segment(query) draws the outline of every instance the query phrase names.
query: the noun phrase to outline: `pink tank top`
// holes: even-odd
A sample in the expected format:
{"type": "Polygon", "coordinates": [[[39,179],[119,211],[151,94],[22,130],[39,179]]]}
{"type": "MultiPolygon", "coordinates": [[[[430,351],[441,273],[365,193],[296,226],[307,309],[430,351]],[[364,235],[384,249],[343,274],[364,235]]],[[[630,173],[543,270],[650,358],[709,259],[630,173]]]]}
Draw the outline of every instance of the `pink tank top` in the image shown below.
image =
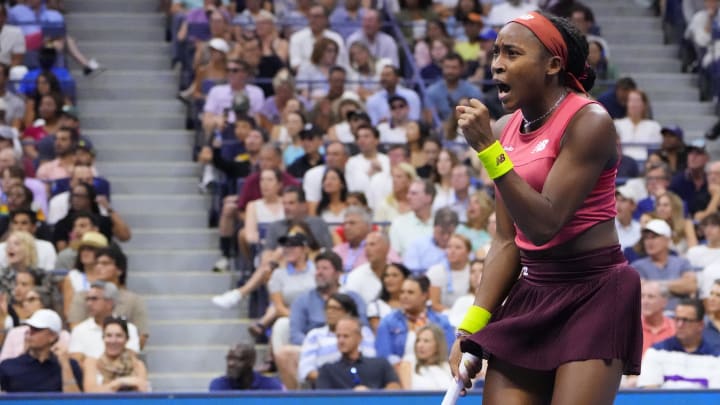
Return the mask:
{"type": "MultiPolygon", "coordinates": [[[[542,191],[545,180],[559,153],[562,139],[569,122],[578,111],[587,105],[596,102],[570,93],[542,127],[529,133],[521,134],[522,114],[519,109],[513,113],[502,134],[500,141],[513,163],[515,172],[538,192],[542,191]]],[[[616,216],[615,197],[615,184],[617,165],[602,172],[595,185],[580,207],[553,239],[541,246],[534,245],[515,225],[516,235],[515,242],[519,249],[537,251],[557,246],[577,236],[598,223],[611,219],[616,216]]]]}

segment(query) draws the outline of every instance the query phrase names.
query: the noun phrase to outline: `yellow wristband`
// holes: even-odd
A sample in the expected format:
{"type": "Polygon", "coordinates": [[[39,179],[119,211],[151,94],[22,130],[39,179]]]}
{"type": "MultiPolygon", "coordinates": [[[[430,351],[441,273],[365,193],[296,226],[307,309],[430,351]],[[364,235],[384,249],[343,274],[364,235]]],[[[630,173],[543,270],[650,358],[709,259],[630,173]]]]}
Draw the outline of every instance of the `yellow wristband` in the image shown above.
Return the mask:
{"type": "Polygon", "coordinates": [[[491,313],[485,309],[479,306],[473,305],[468,310],[465,316],[461,322],[458,326],[458,329],[471,333],[476,333],[487,325],[491,317],[491,313]]]}
{"type": "Polygon", "coordinates": [[[478,157],[487,171],[490,178],[494,180],[502,176],[514,168],[513,164],[509,157],[499,142],[495,141],[495,142],[477,154],[478,157]]]}

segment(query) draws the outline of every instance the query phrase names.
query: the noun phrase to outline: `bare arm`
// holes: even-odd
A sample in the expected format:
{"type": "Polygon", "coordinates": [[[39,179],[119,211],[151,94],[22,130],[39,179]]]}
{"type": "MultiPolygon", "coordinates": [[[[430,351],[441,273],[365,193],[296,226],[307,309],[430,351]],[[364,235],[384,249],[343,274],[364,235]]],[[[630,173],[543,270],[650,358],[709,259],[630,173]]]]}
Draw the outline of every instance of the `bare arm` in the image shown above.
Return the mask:
{"type": "Polygon", "coordinates": [[[442,303],[441,296],[441,288],[436,286],[431,286],[429,290],[429,296],[432,303],[431,305],[433,310],[437,312],[442,312],[445,308],[442,303]]]}
{"type": "Polygon", "coordinates": [[[74,290],[71,282],[68,276],[66,276],[63,281],[62,289],[63,303],[63,317],[66,318],[69,316],[71,306],[74,295],[74,290]]]}
{"type": "Polygon", "coordinates": [[[695,227],[693,221],[689,219],[684,219],[684,231],[687,248],[693,247],[698,245],[698,239],[695,231],[695,227]]]}
{"type": "Polygon", "coordinates": [[[279,292],[275,292],[270,294],[270,298],[273,305],[276,309],[278,317],[285,317],[289,316],[290,312],[288,308],[285,304],[282,295],[283,294],[279,292]]]}
{"type": "Polygon", "coordinates": [[[129,226],[120,215],[116,211],[112,210],[109,215],[112,222],[112,228],[113,236],[120,241],[125,242],[131,239],[131,231],[129,226]]]}
{"type": "Polygon", "coordinates": [[[246,241],[251,244],[257,243],[259,239],[258,223],[255,209],[256,201],[250,201],[246,207],[245,224],[244,228],[246,241]]]}
{"type": "Polygon", "coordinates": [[[674,294],[681,295],[688,295],[693,294],[697,292],[697,279],[695,273],[691,271],[687,271],[682,274],[680,278],[672,280],[667,281],[666,285],[669,291],[674,294]]]}

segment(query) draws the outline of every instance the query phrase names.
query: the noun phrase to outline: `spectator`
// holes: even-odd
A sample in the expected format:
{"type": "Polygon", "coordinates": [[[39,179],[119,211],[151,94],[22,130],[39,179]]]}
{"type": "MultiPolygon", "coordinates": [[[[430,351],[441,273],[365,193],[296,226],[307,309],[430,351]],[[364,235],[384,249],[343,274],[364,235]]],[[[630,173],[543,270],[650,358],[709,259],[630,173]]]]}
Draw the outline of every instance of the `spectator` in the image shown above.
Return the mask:
{"type": "MultiPolygon", "coordinates": [[[[255,19],[256,27],[255,31],[260,44],[263,58],[277,58],[283,66],[287,66],[289,57],[289,42],[281,36],[276,27],[277,19],[274,15],[266,10],[261,10],[255,19]]],[[[273,94],[270,91],[267,95],[273,94]]]]}
{"type": "Polygon", "coordinates": [[[235,122],[236,114],[242,114],[254,116],[259,113],[264,103],[265,97],[262,89],[247,82],[251,73],[249,65],[243,60],[232,59],[227,62],[228,84],[215,85],[207,95],[202,120],[202,125],[207,137],[216,129],[221,128],[227,122],[235,122]]]}
{"type": "Polygon", "coordinates": [[[439,313],[451,308],[457,299],[466,294],[465,286],[470,285],[471,278],[470,263],[470,258],[472,253],[470,240],[463,236],[458,234],[453,234],[447,243],[446,252],[446,259],[430,267],[427,272],[427,276],[431,283],[429,293],[432,309],[439,313]]]}
{"type": "Polygon", "coordinates": [[[643,388],[694,388],[720,388],[720,375],[716,372],[720,366],[720,351],[716,348],[711,346],[703,337],[703,324],[704,310],[701,301],[691,299],[687,299],[680,302],[675,309],[676,335],[656,344],[646,352],[641,365],[642,369],[637,381],[637,386],[643,388]]]}
{"type": "MultiPolygon", "coordinates": [[[[273,328],[272,344],[281,380],[287,388],[292,389],[297,387],[298,358],[301,352],[301,346],[308,332],[327,323],[324,309],[329,297],[338,292],[342,273],[342,261],[338,255],[332,252],[325,252],[319,254],[315,259],[314,287],[305,288],[291,305],[291,311],[288,318],[278,321],[273,328]]],[[[349,297],[354,300],[357,312],[361,319],[365,320],[365,304],[361,297],[353,293],[348,293],[349,297]]]]}
{"type": "Polygon", "coordinates": [[[642,214],[654,211],[656,206],[656,200],[669,189],[671,174],[669,166],[665,163],[659,163],[657,164],[648,164],[645,171],[645,175],[646,197],[642,198],[637,202],[637,206],[632,218],[639,219],[642,214]]]}
{"type": "Polygon", "coordinates": [[[671,228],[664,220],[655,219],[650,221],[642,228],[642,240],[645,252],[649,256],[632,262],[632,266],[639,272],[641,279],[659,281],[662,288],[667,288],[671,295],[668,301],[667,310],[673,310],[680,299],[695,293],[697,289],[697,279],[691,264],[684,258],[670,254],[670,245],[672,234],[671,228]]]}
{"type": "MultiPolygon", "coordinates": [[[[300,102],[296,97],[295,84],[295,80],[289,69],[285,68],[276,73],[272,81],[273,95],[266,98],[265,102],[259,114],[260,119],[259,122],[261,127],[268,131],[272,130],[273,126],[281,124],[281,115],[291,101],[300,102]]],[[[304,100],[300,105],[306,107],[304,100]]]]}
{"type": "Polygon", "coordinates": [[[332,30],[340,34],[347,44],[350,45],[348,38],[352,34],[361,26],[366,9],[362,5],[360,0],[347,0],[342,4],[338,4],[329,16],[329,22],[332,30]]]}
{"type": "Polygon", "coordinates": [[[360,99],[365,100],[371,95],[381,89],[379,84],[381,72],[384,66],[393,64],[389,58],[381,58],[371,52],[369,45],[362,41],[355,41],[349,46],[350,62],[348,76],[348,81],[352,84],[351,88],[359,95],[360,99]]]}
{"type": "Polygon", "coordinates": [[[85,392],[106,392],[131,391],[146,392],[150,390],[146,366],[126,347],[132,337],[130,325],[122,318],[109,317],[104,320],[102,331],[102,336],[105,348],[99,358],[89,356],[85,358],[83,365],[84,373],[84,386],[85,392]]]}
{"type": "Polygon", "coordinates": [[[5,148],[0,151],[0,174],[2,174],[3,180],[2,184],[3,186],[2,194],[7,194],[10,183],[4,181],[7,175],[8,180],[14,179],[19,180],[18,183],[23,184],[31,190],[33,195],[32,203],[44,213],[48,213],[47,190],[46,184],[38,179],[26,177],[24,169],[20,166],[21,162],[16,158],[15,151],[9,148],[5,148]]]}
{"type": "Polygon", "coordinates": [[[239,231],[238,236],[240,248],[245,258],[252,259],[250,246],[261,242],[261,225],[270,223],[281,220],[285,218],[282,202],[282,172],[278,169],[272,170],[263,170],[260,174],[260,186],[262,197],[249,202],[246,209],[244,227],[239,231]]]}
{"type": "Polygon", "coordinates": [[[417,177],[417,175],[414,167],[408,163],[402,162],[391,168],[392,182],[392,192],[386,197],[381,200],[374,212],[374,221],[379,222],[388,222],[392,221],[399,216],[408,213],[411,209],[408,198],[408,193],[410,185],[417,177]]]}
{"type": "Polygon", "coordinates": [[[323,131],[327,131],[332,125],[340,120],[338,116],[338,107],[341,101],[345,99],[351,99],[359,102],[360,98],[354,91],[350,90],[346,84],[348,77],[347,68],[337,65],[330,67],[327,82],[327,92],[316,101],[310,115],[310,121],[323,131]]]}
{"type": "Polygon", "coordinates": [[[342,171],[338,169],[330,168],[325,171],[322,181],[322,189],[320,202],[315,207],[314,214],[322,219],[329,224],[336,225],[343,222],[345,212],[348,206],[347,199],[348,188],[342,171]]]}
{"type": "Polygon", "coordinates": [[[425,163],[420,166],[416,166],[418,176],[424,179],[430,179],[434,181],[436,167],[442,147],[442,141],[433,137],[427,137],[423,140],[422,147],[425,163]]]}
{"type": "Polygon", "coordinates": [[[238,143],[234,145],[227,145],[221,137],[216,136],[213,140],[211,146],[204,146],[198,156],[198,161],[202,163],[212,162],[213,166],[225,174],[227,182],[237,181],[238,178],[245,177],[259,169],[260,153],[263,145],[268,139],[267,135],[255,128],[255,122],[253,118],[241,115],[236,118],[235,124],[231,128],[238,143]]]}
{"type": "Polygon", "coordinates": [[[92,185],[94,183],[93,172],[91,167],[83,165],[74,165],[71,170],[69,190],[53,195],[49,202],[49,209],[47,217],[47,224],[54,225],[66,216],[69,212],[72,198],[71,192],[75,187],[81,183],[92,185]]]}
{"type": "MultiPolygon", "coordinates": [[[[352,97],[342,97],[337,106],[337,120],[332,126],[328,128],[326,139],[332,142],[341,142],[344,144],[352,144],[355,142],[354,135],[354,131],[351,125],[351,118],[355,118],[357,112],[362,112],[363,106],[358,100],[352,97]]],[[[366,120],[368,124],[370,122],[369,117],[366,120]]]]}
{"type": "MultiPolygon", "coordinates": [[[[96,359],[101,357],[106,350],[103,330],[106,319],[114,316],[114,310],[119,298],[119,290],[113,283],[101,281],[93,281],[87,291],[85,298],[85,303],[89,317],[76,325],[72,330],[68,352],[72,358],[82,364],[86,358],[96,359]]],[[[126,340],[125,347],[136,354],[140,354],[139,338],[137,328],[131,323],[127,323],[126,340]]]]}
{"type": "Polygon", "coordinates": [[[399,84],[402,76],[399,68],[395,66],[387,65],[382,68],[380,79],[381,90],[368,97],[366,101],[367,111],[373,125],[376,125],[391,118],[391,113],[388,101],[390,97],[396,94],[403,97],[407,101],[409,109],[408,118],[413,121],[421,119],[421,102],[416,92],[399,84]]]}
{"type": "Polygon", "coordinates": [[[3,45],[0,49],[0,63],[5,65],[16,66],[23,64],[26,51],[26,44],[22,30],[18,27],[7,24],[7,9],[4,7],[0,7],[0,41],[3,45]]]}
{"type": "Polygon", "coordinates": [[[204,101],[210,89],[207,86],[221,83],[227,79],[227,55],[230,50],[230,45],[222,38],[212,38],[208,43],[208,62],[202,64],[196,68],[193,83],[185,90],[180,93],[180,97],[190,100],[187,96],[192,95],[192,99],[200,101],[204,101]]]}
{"type": "Polygon", "coordinates": [[[378,355],[387,359],[393,366],[403,359],[414,360],[414,353],[406,353],[406,348],[413,347],[416,339],[416,334],[423,325],[430,324],[435,324],[444,331],[446,348],[450,348],[454,340],[454,330],[448,321],[446,316],[435,312],[426,306],[429,296],[430,281],[424,276],[414,276],[407,279],[403,282],[400,296],[401,308],[394,311],[382,318],[376,333],[376,348],[378,355]]]}
{"type": "Polygon", "coordinates": [[[454,112],[454,108],[462,97],[463,98],[484,100],[484,96],[477,87],[471,84],[465,80],[461,79],[464,68],[464,61],[458,54],[450,53],[444,58],[442,63],[443,79],[438,81],[427,88],[427,99],[426,104],[427,108],[435,110],[442,121],[446,120],[454,112]]]}
{"type": "Polygon", "coordinates": [[[616,189],[616,207],[617,215],[615,219],[615,226],[622,250],[631,247],[641,240],[641,224],[632,217],[636,207],[636,203],[634,195],[627,186],[621,186],[616,189]]]}
{"type": "Polygon", "coordinates": [[[716,22],[718,10],[718,1],[714,0],[709,0],[704,2],[704,9],[696,11],[685,28],[684,38],[690,41],[695,48],[696,53],[698,50],[701,55],[705,52],[713,39],[713,27],[716,22]]]}
{"type": "Polygon", "coordinates": [[[446,251],[450,238],[454,234],[459,222],[457,214],[449,208],[442,208],[435,212],[433,224],[432,235],[413,236],[403,255],[403,264],[415,273],[425,274],[432,265],[447,261],[447,255],[446,251]]]}
{"type": "Polygon", "coordinates": [[[408,149],[404,143],[387,144],[386,151],[390,165],[390,170],[388,174],[378,173],[374,174],[371,178],[366,195],[370,208],[376,210],[379,206],[381,201],[390,196],[393,192],[393,186],[392,171],[396,166],[407,163],[409,159],[409,153],[408,149]]]}
{"type": "Polygon", "coordinates": [[[407,42],[411,44],[418,40],[423,39],[426,35],[426,21],[440,18],[431,7],[433,1],[429,0],[399,0],[399,11],[395,12],[395,16],[401,28],[407,42]]]}
{"type": "Polygon", "coordinates": [[[468,284],[468,288],[465,294],[457,298],[447,315],[451,325],[456,326],[460,324],[468,309],[474,304],[475,298],[475,292],[479,285],[482,278],[485,263],[484,259],[479,259],[475,258],[470,263],[470,281],[468,284]]]}
{"type": "MultiPolygon", "coordinates": [[[[98,250],[96,254],[96,271],[98,275],[98,280],[115,284],[119,290],[118,298],[115,304],[115,314],[126,318],[128,322],[132,322],[137,327],[140,340],[140,348],[142,349],[149,336],[147,312],[144,301],[140,296],[130,291],[125,287],[127,276],[127,257],[118,247],[109,247],[98,250]]],[[[75,294],[67,320],[71,327],[83,321],[89,317],[88,309],[85,304],[87,293],[83,291],[75,294]]]]}
{"type": "MultiPolygon", "coordinates": [[[[71,233],[73,239],[69,245],[58,254],[58,258],[55,262],[55,269],[71,269],[75,265],[77,254],[78,244],[80,243],[86,232],[99,232],[98,224],[99,220],[97,216],[89,212],[79,212],[74,215],[73,227],[71,233]]],[[[104,247],[108,246],[107,238],[101,234],[104,242],[104,247]]]]}
{"type": "Polygon", "coordinates": [[[394,38],[380,30],[381,26],[381,20],[379,11],[373,9],[369,9],[362,15],[362,25],[361,29],[353,33],[347,40],[348,47],[352,47],[352,43],[359,42],[366,44],[370,51],[370,54],[379,59],[386,58],[395,66],[399,66],[399,62],[397,45],[394,38]]]}
{"type": "Polygon", "coordinates": [[[413,167],[418,168],[426,164],[426,156],[423,150],[424,141],[429,137],[429,127],[422,123],[415,121],[411,121],[406,127],[407,147],[410,155],[409,162],[413,167]]]}
{"type": "MultiPolygon", "coordinates": [[[[2,175],[2,194],[7,205],[8,211],[21,208],[31,208],[44,220],[48,211],[47,196],[47,187],[45,183],[39,180],[32,178],[26,178],[24,169],[16,164],[3,169],[0,172],[2,175]],[[12,198],[11,194],[11,189],[17,186],[21,187],[22,195],[22,199],[12,198]]],[[[3,150],[11,151],[8,148],[3,150]]],[[[0,155],[2,155],[3,151],[0,151],[0,155]]]]}
{"type": "Polygon", "coordinates": [[[369,305],[380,297],[383,287],[382,279],[387,267],[389,263],[393,261],[390,257],[392,253],[387,235],[379,231],[372,231],[364,240],[364,250],[366,262],[354,268],[351,272],[347,274],[344,286],[344,290],[354,292],[361,296],[365,302],[369,305]]]}
{"type": "Polygon", "coordinates": [[[276,390],[280,391],[285,389],[277,378],[263,376],[259,373],[253,370],[254,365],[256,361],[256,352],[253,345],[242,343],[233,346],[228,352],[226,356],[226,375],[215,378],[210,383],[209,390],[212,392],[219,391],[242,390],[276,390]]]}
{"type": "Polygon", "coordinates": [[[460,55],[465,63],[469,63],[478,60],[478,58],[483,51],[481,47],[481,40],[480,35],[484,25],[482,14],[474,13],[469,13],[462,22],[465,33],[464,39],[455,41],[453,51],[460,55]]]}
{"type": "Polygon", "coordinates": [[[419,329],[414,346],[415,362],[402,361],[396,367],[402,387],[407,390],[423,390],[444,391],[454,382],[447,359],[447,352],[443,330],[434,325],[430,324],[419,329]]]}
{"type": "Polygon", "coordinates": [[[344,235],[346,242],[337,245],[332,249],[342,259],[342,269],[345,274],[344,278],[356,268],[367,263],[366,250],[366,239],[372,229],[372,222],[369,212],[363,208],[359,207],[348,207],[344,214],[343,225],[344,235]]]}
{"type": "Polygon", "coordinates": [[[459,164],[457,156],[448,149],[440,149],[431,177],[435,185],[437,192],[433,202],[433,212],[442,207],[446,206],[453,197],[452,176],[453,167],[459,164]]]}
{"type": "Polygon", "coordinates": [[[46,291],[49,287],[49,278],[45,277],[45,273],[33,269],[27,268],[25,269],[20,269],[11,273],[6,273],[0,280],[0,303],[3,309],[0,312],[0,323],[5,329],[9,329],[20,324],[32,316],[33,306],[24,306],[24,299],[30,291],[36,288],[42,288],[46,291]]]}
{"type": "Polygon", "coordinates": [[[310,60],[316,42],[321,38],[327,38],[335,42],[338,46],[338,64],[346,67],[348,60],[347,54],[342,37],[337,33],[328,29],[328,13],[324,6],[318,4],[310,6],[309,13],[309,26],[294,33],[290,36],[289,45],[290,65],[292,69],[297,71],[302,63],[310,60]]]}
{"type": "Polygon", "coordinates": [[[320,38],[315,43],[309,60],[301,63],[298,68],[296,78],[298,81],[303,83],[299,87],[303,96],[312,100],[320,100],[327,94],[331,67],[338,65],[338,57],[340,49],[340,45],[332,39],[328,38],[320,38]]]}
{"type": "Polygon", "coordinates": [[[693,266],[701,270],[698,281],[699,287],[699,298],[706,300],[710,297],[712,287],[715,281],[720,279],[720,238],[720,214],[714,213],[703,219],[700,225],[706,238],[706,244],[696,246],[690,249],[687,254],[687,258],[693,266]]]}
{"type": "Polygon", "coordinates": [[[37,252],[35,246],[35,239],[30,233],[23,231],[14,231],[9,236],[6,243],[5,249],[7,260],[7,265],[0,268],[0,292],[9,293],[15,288],[15,273],[27,271],[41,273],[41,270],[37,269],[37,252]]]}
{"type": "Polygon", "coordinates": [[[400,298],[404,281],[411,276],[410,270],[400,263],[390,263],[385,266],[385,269],[381,276],[382,286],[378,299],[369,303],[368,308],[368,320],[374,332],[377,333],[378,327],[382,318],[388,315],[397,309],[401,309],[401,302],[400,298]]]}
{"type": "Polygon", "coordinates": [[[684,131],[678,126],[674,125],[661,128],[662,142],[660,152],[663,157],[667,159],[668,164],[675,176],[686,169],[687,165],[688,152],[685,144],[683,140],[684,136],[684,131]]]}
{"type": "MultiPolygon", "coordinates": [[[[587,39],[589,48],[587,63],[595,70],[597,80],[605,82],[609,81],[613,81],[617,79],[617,70],[610,60],[608,45],[604,39],[600,37],[590,35],[587,39]]],[[[598,90],[592,89],[590,93],[596,97],[602,94],[601,92],[607,89],[608,86],[598,86],[598,90]]]]}
{"type": "Polygon", "coordinates": [[[503,26],[510,21],[525,14],[529,13],[538,9],[537,5],[534,1],[518,0],[507,0],[499,2],[494,2],[487,16],[487,25],[494,27],[499,27],[503,26]]]}
{"type": "Polygon", "coordinates": [[[598,96],[597,101],[603,105],[613,119],[618,119],[625,118],[627,111],[627,104],[629,92],[637,88],[635,81],[629,77],[624,77],[617,80],[614,86],[599,96],[598,96]]]}
{"type": "MultiPolygon", "coordinates": [[[[0,363],[4,360],[14,358],[20,356],[26,352],[26,337],[32,329],[25,323],[8,330],[5,336],[0,355],[0,363]]],[[[34,313],[40,310],[51,306],[51,298],[47,289],[43,286],[34,286],[27,290],[23,298],[19,301],[27,314],[30,319],[34,313]]],[[[59,333],[57,345],[66,352],[70,341],[70,333],[64,330],[59,333]]]]}
{"type": "Polygon", "coordinates": [[[441,200],[439,203],[437,198],[433,205],[434,209],[445,207],[452,209],[458,215],[460,222],[467,222],[467,212],[470,202],[470,196],[475,190],[471,183],[471,181],[474,176],[473,169],[470,165],[458,164],[451,168],[451,197],[443,203],[441,200]]]}
{"type": "Polygon", "coordinates": [[[376,358],[363,356],[360,350],[360,346],[363,337],[359,320],[351,318],[345,318],[338,321],[335,331],[337,338],[337,347],[342,356],[339,361],[323,365],[319,371],[316,387],[320,389],[351,389],[356,390],[379,389],[399,389],[400,385],[397,375],[387,360],[381,357],[376,358]]]}
{"type": "Polygon", "coordinates": [[[452,38],[445,38],[439,39],[433,39],[430,45],[429,56],[430,60],[428,64],[421,68],[420,74],[423,79],[429,84],[433,83],[442,78],[442,62],[444,59],[453,49],[454,44],[452,38]]]}
{"type": "Polygon", "coordinates": [[[295,221],[299,221],[307,223],[312,232],[312,237],[318,242],[321,247],[328,249],[332,248],[333,244],[327,225],[321,218],[308,215],[307,205],[304,192],[299,186],[286,186],[282,197],[285,216],[285,220],[277,221],[269,225],[267,232],[265,246],[268,250],[275,250],[278,246],[278,241],[281,236],[286,235],[289,230],[290,225],[295,221]]]}
{"type": "Polygon", "coordinates": [[[695,213],[693,220],[700,221],[713,213],[717,212],[720,205],[720,161],[712,161],[706,166],[707,184],[707,188],[710,195],[710,200],[706,206],[702,210],[695,213]]]}
{"type": "Polygon", "coordinates": [[[456,228],[455,232],[468,238],[472,245],[472,252],[475,252],[483,246],[490,242],[491,237],[487,230],[490,216],[494,211],[494,202],[490,196],[484,191],[474,191],[469,197],[465,214],[466,220],[456,228]]]}
{"type": "Polygon", "coordinates": [[[109,203],[106,197],[102,196],[97,196],[93,186],[85,183],[79,183],[77,186],[73,187],[70,196],[70,208],[67,215],[55,224],[53,237],[57,251],[62,251],[68,244],[71,240],[72,227],[74,223],[74,217],[77,212],[91,212],[99,217],[99,229],[110,241],[114,237],[123,242],[130,240],[131,236],[131,232],[129,227],[119,213],[110,207],[109,203]],[[102,215],[100,209],[101,202],[108,215],[102,215]]]}
{"type": "Polygon", "coordinates": [[[325,160],[321,153],[321,148],[323,144],[323,133],[315,128],[301,130],[299,136],[304,154],[293,161],[287,168],[287,172],[296,178],[303,178],[308,171],[313,168],[324,164],[325,160]]]}
{"type": "Polygon", "coordinates": [[[23,151],[26,160],[33,161],[39,157],[38,153],[37,146],[42,139],[56,133],[59,128],[59,123],[63,100],[60,94],[55,93],[51,93],[41,96],[38,111],[40,120],[35,121],[35,123],[27,127],[22,136],[23,147],[23,151]]]}
{"type": "Polygon", "coordinates": [[[660,219],[665,220],[670,226],[672,230],[672,240],[671,249],[679,254],[684,255],[689,248],[697,245],[698,241],[693,221],[685,217],[683,200],[672,192],[668,191],[658,197],[655,212],[655,216],[660,219]]]}
{"type": "Polygon", "coordinates": [[[56,132],[55,147],[55,159],[51,161],[43,163],[38,167],[36,174],[37,178],[44,181],[51,181],[69,177],[72,173],[72,169],[75,164],[75,154],[79,138],[79,134],[76,130],[69,128],[61,128],[56,132]]]}
{"type": "MultiPolygon", "coordinates": [[[[34,237],[38,228],[38,223],[36,213],[30,209],[18,209],[10,212],[10,233],[18,231],[26,232],[33,236],[34,244],[34,248],[37,255],[37,261],[36,265],[41,269],[48,271],[54,269],[55,261],[57,257],[54,246],[50,242],[34,237]]],[[[9,262],[7,252],[8,241],[0,243],[0,266],[7,266],[9,262]]]]}
{"type": "Polygon", "coordinates": [[[31,328],[26,338],[27,352],[15,358],[5,360],[0,363],[0,389],[4,392],[59,392],[74,393],[81,392],[82,370],[75,360],[69,358],[66,350],[56,343],[62,330],[62,322],[57,313],[48,309],[37,310],[25,323],[31,328]]]}
{"type": "Polygon", "coordinates": [[[704,331],[704,337],[716,347],[720,349],[720,280],[716,279],[713,283],[706,300],[705,301],[705,306],[707,310],[707,322],[704,331]]]}
{"type": "MultiPolygon", "coordinates": [[[[318,369],[325,364],[334,362],[340,359],[341,354],[337,349],[338,342],[334,332],[339,320],[347,317],[358,318],[359,316],[354,299],[346,294],[334,293],[328,297],[325,303],[325,311],[326,325],[314,328],[308,332],[303,340],[298,365],[297,378],[301,385],[305,382],[314,384],[318,377],[318,369]]],[[[363,325],[361,330],[362,336],[362,342],[359,349],[364,357],[375,357],[374,334],[370,328],[363,325]]]]}
{"type": "Polygon", "coordinates": [[[388,156],[378,152],[378,148],[380,140],[380,134],[377,128],[367,125],[361,125],[357,131],[356,137],[357,145],[360,150],[360,153],[350,158],[347,162],[345,168],[345,172],[350,173],[360,173],[367,176],[368,179],[377,173],[390,174],[390,162],[388,156]]]}
{"type": "Polygon", "coordinates": [[[667,288],[657,281],[645,280],[641,284],[641,316],[643,331],[643,354],[651,347],[655,344],[675,335],[676,330],[675,325],[672,319],[664,315],[664,311],[667,306],[670,294],[667,288]]]}
{"type": "MultiPolygon", "coordinates": [[[[5,108],[3,122],[19,131],[23,125],[23,119],[25,115],[25,103],[21,97],[8,90],[8,83],[10,67],[7,64],[0,62],[0,68],[2,70],[0,73],[0,99],[5,102],[5,108]]],[[[3,39],[5,29],[3,26],[0,30],[0,43],[5,43],[3,39]]],[[[0,61],[2,60],[2,51],[0,51],[0,61]]],[[[0,15],[0,20],[3,18],[0,15]]]]}
{"type": "Polygon", "coordinates": [[[627,101],[627,116],[623,118],[615,120],[615,127],[621,143],[623,143],[623,153],[639,160],[645,160],[647,157],[647,151],[648,147],[660,145],[662,141],[661,132],[661,127],[658,122],[651,119],[651,110],[648,97],[642,90],[635,89],[628,92],[627,101]]]}
{"type": "Polygon", "coordinates": [[[402,256],[415,238],[431,235],[433,233],[430,223],[432,216],[432,203],[435,196],[436,190],[433,184],[427,181],[418,179],[412,182],[408,191],[408,201],[412,212],[401,215],[395,218],[392,222],[390,228],[390,235],[391,247],[402,256]]]}
{"type": "Polygon", "coordinates": [[[686,169],[676,173],[672,178],[669,189],[674,193],[681,198],[690,216],[693,217],[695,213],[701,211],[707,206],[711,199],[705,170],[709,159],[704,140],[699,139],[692,142],[686,147],[687,159],[687,164],[686,169]]]}
{"type": "Polygon", "coordinates": [[[89,217],[77,217],[75,229],[85,228],[85,230],[80,238],[74,256],[74,261],[73,266],[59,267],[65,269],[72,268],[65,277],[62,284],[63,306],[63,314],[68,317],[75,293],[85,291],[98,279],[99,275],[96,269],[96,254],[98,250],[108,247],[108,242],[104,235],[98,232],[96,227],[91,226],[92,223],[89,217]]]}

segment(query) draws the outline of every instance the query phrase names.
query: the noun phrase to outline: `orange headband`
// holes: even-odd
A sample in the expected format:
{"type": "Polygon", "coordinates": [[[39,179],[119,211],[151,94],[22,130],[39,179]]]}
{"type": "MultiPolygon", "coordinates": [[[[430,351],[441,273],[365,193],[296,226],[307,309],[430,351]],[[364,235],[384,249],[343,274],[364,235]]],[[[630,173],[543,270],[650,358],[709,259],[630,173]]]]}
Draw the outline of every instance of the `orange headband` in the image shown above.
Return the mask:
{"type": "Polygon", "coordinates": [[[552,22],[541,14],[537,12],[530,12],[511,21],[517,23],[529,29],[540,41],[549,52],[554,56],[560,57],[564,68],[571,81],[570,86],[581,92],[586,92],[583,86],[575,76],[575,75],[567,71],[567,62],[568,54],[567,45],[562,35],[552,22]]]}

